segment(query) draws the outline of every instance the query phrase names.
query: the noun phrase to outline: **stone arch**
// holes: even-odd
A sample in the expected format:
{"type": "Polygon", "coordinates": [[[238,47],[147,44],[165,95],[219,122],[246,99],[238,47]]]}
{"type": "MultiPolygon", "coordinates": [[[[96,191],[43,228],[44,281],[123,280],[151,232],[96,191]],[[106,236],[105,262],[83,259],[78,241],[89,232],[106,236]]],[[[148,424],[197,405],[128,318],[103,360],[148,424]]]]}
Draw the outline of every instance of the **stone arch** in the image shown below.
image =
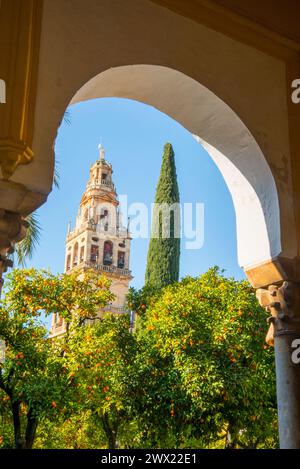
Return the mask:
{"type": "Polygon", "coordinates": [[[74,245],[73,250],[72,265],[73,267],[79,264],[78,263],[79,246],[77,241],[74,245]]]}
{"type": "Polygon", "coordinates": [[[110,266],[113,264],[113,260],[114,246],[112,241],[110,240],[105,240],[103,246],[103,264],[109,266],[110,266]]]}
{"type": "Polygon", "coordinates": [[[68,252],[66,256],[66,262],[65,271],[69,271],[71,267],[71,252],[68,252]]]}
{"type": "Polygon", "coordinates": [[[30,164],[19,164],[10,177],[14,189],[3,184],[3,208],[26,216],[44,202],[52,187],[54,162],[53,143],[64,111],[70,102],[104,96],[120,96],[148,103],[175,119],[193,134],[199,137],[219,166],[233,196],[237,217],[239,263],[244,267],[253,284],[263,286],[289,276],[294,278],[299,269],[291,265],[299,257],[297,201],[291,157],[295,148],[290,145],[290,124],[287,109],[288,98],[286,56],[263,52],[260,48],[249,47],[248,42],[206,26],[204,22],[174,13],[148,0],[131,0],[130,7],[121,0],[116,0],[112,9],[110,0],[90,0],[90,9],[82,1],[62,2],[58,0],[44,0],[41,18],[41,33],[36,68],[33,75],[33,95],[28,120],[30,164]],[[261,220],[258,230],[255,222],[244,201],[251,198],[261,220]],[[257,265],[266,265],[267,276],[254,281],[254,272],[257,265]],[[248,245],[249,227],[255,234],[248,245]],[[17,186],[15,197],[10,196],[17,186]],[[243,195],[239,198],[235,197],[237,192],[243,195]],[[261,172],[256,169],[261,163],[261,172]],[[278,222],[280,206],[280,227],[278,222]]]}
{"type": "Polygon", "coordinates": [[[281,251],[279,204],[276,186],[272,173],[260,148],[255,139],[242,121],[232,109],[211,91],[195,80],[174,69],[151,65],[128,65],[109,69],[95,76],[80,88],[71,100],[70,104],[101,97],[119,97],[133,99],[149,104],[171,116],[183,125],[208,152],[221,172],[224,178],[232,197],[236,215],[239,264],[246,269],[250,267],[267,261],[279,255],[281,251]],[[175,106],[173,96],[174,90],[177,90],[175,106]]]}
{"type": "MultiPolygon", "coordinates": [[[[26,2],[4,2],[3,16],[6,27],[0,30],[6,46],[3,64],[14,99],[9,98],[1,116],[1,170],[4,178],[1,182],[1,218],[4,228],[1,246],[1,257],[24,235],[25,227],[21,219],[45,202],[52,186],[54,165],[53,142],[64,111],[73,96],[94,78],[96,96],[119,96],[138,100],[156,107],[179,122],[203,144],[221,170],[233,197],[237,218],[239,262],[246,268],[248,276],[256,287],[272,287],[270,291],[261,291],[262,305],[275,304],[274,317],[278,312],[278,304],[292,319],[298,315],[299,263],[299,163],[299,115],[290,101],[291,80],[299,75],[298,39],[290,27],[279,26],[283,3],[268,16],[268,22],[255,9],[237,10],[228,2],[190,2],[185,8],[162,0],[130,0],[130,5],[120,0],[89,0],[88,5],[81,0],[45,0],[26,2]],[[152,64],[159,73],[146,74],[135,68],[124,76],[122,66],[144,67],[136,64],[152,64]],[[285,303],[283,279],[293,283],[295,301],[285,303]],[[110,72],[114,74],[114,82],[98,89],[98,78],[107,78],[110,72]],[[277,295],[273,284],[281,285],[277,295]],[[257,269],[256,281],[250,273],[257,269]],[[117,68],[122,81],[117,81],[117,68]],[[212,102],[209,92],[217,99],[212,102]]],[[[278,395],[282,448],[296,448],[300,446],[299,415],[299,375],[297,367],[290,366],[290,349],[287,338],[291,336],[289,320],[274,340],[278,353],[278,395]]],[[[6,259],[0,258],[0,274],[7,268],[6,259]]]]}

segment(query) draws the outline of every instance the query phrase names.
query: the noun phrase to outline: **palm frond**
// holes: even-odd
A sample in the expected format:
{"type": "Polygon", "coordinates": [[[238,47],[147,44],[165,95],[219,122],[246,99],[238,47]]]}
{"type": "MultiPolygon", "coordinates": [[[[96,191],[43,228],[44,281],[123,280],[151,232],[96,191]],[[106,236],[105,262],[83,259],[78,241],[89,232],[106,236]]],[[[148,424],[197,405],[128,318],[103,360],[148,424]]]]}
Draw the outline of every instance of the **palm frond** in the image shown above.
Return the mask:
{"type": "Polygon", "coordinates": [[[64,124],[65,123],[69,125],[71,124],[71,114],[69,109],[67,109],[64,114],[63,117],[64,124]]]}
{"type": "Polygon", "coordinates": [[[25,268],[27,259],[31,259],[34,252],[39,242],[42,229],[38,219],[37,212],[32,213],[25,218],[29,225],[27,229],[27,233],[25,238],[23,240],[16,244],[15,248],[15,252],[17,259],[18,264],[25,268]]]}
{"type": "MultiPolygon", "coordinates": [[[[56,157],[55,159],[54,174],[53,179],[53,183],[55,187],[59,189],[60,187],[60,176],[58,168],[59,164],[59,162],[56,157]]],[[[65,124],[70,125],[71,123],[71,114],[69,109],[67,109],[64,114],[62,119],[65,124]]]]}
{"type": "Polygon", "coordinates": [[[55,162],[54,169],[53,182],[54,186],[59,189],[60,187],[60,174],[58,169],[59,163],[59,162],[56,157],[55,162]]]}

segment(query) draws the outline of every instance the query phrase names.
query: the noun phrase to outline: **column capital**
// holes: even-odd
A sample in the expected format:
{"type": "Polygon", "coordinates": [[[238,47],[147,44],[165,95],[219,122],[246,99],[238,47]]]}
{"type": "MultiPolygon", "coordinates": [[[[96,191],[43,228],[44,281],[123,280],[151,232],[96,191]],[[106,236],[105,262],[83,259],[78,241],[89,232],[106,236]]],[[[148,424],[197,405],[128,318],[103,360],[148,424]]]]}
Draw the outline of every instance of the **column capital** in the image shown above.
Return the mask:
{"type": "Polygon", "coordinates": [[[15,243],[21,241],[25,237],[28,226],[28,222],[18,213],[11,212],[0,208],[0,253],[2,256],[4,251],[8,252],[13,249],[15,243]]]}
{"type": "Polygon", "coordinates": [[[266,341],[269,345],[274,345],[274,338],[285,335],[295,336],[300,337],[300,282],[284,281],[279,284],[272,284],[265,288],[258,289],[256,295],[262,307],[264,307],[271,315],[268,319],[270,326],[269,330],[267,334],[266,341]]]}
{"type": "Polygon", "coordinates": [[[20,214],[0,209],[0,294],[2,287],[3,283],[2,274],[6,272],[7,268],[13,266],[12,260],[7,257],[8,254],[13,252],[15,243],[21,241],[25,237],[28,226],[28,223],[20,214]]]}

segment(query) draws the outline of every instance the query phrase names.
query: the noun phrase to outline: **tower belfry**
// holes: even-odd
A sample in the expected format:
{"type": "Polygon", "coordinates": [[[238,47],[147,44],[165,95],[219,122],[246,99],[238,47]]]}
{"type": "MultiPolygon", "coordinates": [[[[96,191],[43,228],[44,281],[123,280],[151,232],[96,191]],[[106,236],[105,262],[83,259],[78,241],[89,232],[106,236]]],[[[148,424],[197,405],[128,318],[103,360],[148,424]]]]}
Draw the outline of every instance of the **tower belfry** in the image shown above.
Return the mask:
{"type": "MultiPolygon", "coordinates": [[[[103,273],[111,279],[112,283],[110,288],[115,296],[114,301],[104,309],[119,314],[125,312],[125,298],[128,291],[129,283],[132,278],[129,268],[130,248],[131,239],[127,227],[123,227],[115,185],[112,180],[113,167],[105,158],[105,150],[100,143],[98,147],[99,153],[98,158],[90,168],[89,179],[81,199],[74,229],[68,226],[66,241],[65,273],[76,271],[80,274],[88,269],[95,269],[99,274],[103,273]]],[[[51,337],[64,333],[65,327],[63,320],[54,314],[52,322],[51,337]]]]}

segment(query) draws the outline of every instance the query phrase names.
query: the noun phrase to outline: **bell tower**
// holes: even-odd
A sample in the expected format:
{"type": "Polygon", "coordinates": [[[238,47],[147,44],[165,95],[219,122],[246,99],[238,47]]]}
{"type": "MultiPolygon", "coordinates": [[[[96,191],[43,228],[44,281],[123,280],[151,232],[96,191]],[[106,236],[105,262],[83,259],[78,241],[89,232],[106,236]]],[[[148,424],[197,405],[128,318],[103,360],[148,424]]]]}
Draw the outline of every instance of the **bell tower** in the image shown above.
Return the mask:
{"type": "MultiPolygon", "coordinates": [[[[65,272],[75,271],[79,274],[91,268],[109,277],[112,281],[110,289],[115,295],[114,301],[103,309],[119,314],[125,313],[125,299],[129,286],[129,282],[133,278],[129,269],[130,249],[131,238],[128,229],[123,227],[115,185],[112,180],[113,167],[105,158],[105,149],[99,144],[99,155],[97,161],[91,166],[89,179],[81,199],[74,229],[72,229],[69,223],[66,241],[65,272]]],[[[65,326],[62,320],[58,315],[54,315],[52,320],[51,337],[57,336],[65,332],[65,326]]]]}

